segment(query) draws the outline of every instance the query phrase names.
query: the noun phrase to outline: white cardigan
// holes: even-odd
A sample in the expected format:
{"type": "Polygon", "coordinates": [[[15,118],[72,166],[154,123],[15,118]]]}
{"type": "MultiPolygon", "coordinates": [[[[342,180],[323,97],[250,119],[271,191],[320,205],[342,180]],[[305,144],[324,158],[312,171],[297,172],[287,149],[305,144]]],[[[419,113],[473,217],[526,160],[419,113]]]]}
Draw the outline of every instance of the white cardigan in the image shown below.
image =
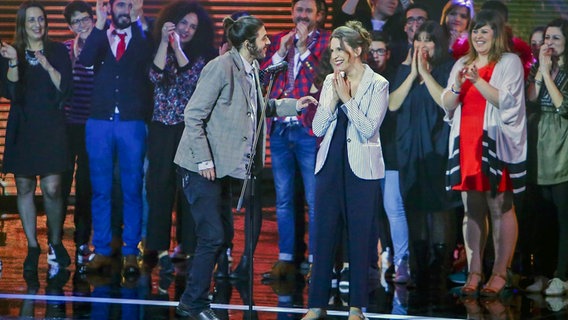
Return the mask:
{"type": "MultiPolygon", "coordinates": [[[[495,66],[489,84],[498,89],[499,95],[499,107],[487,102],[484,115],[482,146],[483,150],[482,157],[482,170],[489,178],[493,193],[495,193],[502,176],[502,170],[506,167],[512,182],[515,193],[523,192],[525,188],[527,145],[527,136],[524,87],[524,74],[522,62],[517,55],[510,53],[505,53],[495,66]]],[[[449,155],[447,175],[447,190],[461,182],[459,147],[459,141],[461,114],[461,103],[455,110],[448,110],[442,106],[446,112],[445,120],[451,125],[449,144],[449,155]]],[[[465,56],[455,63],[450,74],[447,87],[442,94],[442,102],[445,94],[454,94],[449,92],[455,81],[456,75],[464,66],[465,56]]]]}
{"type": "Polygon", "coordinates": [[[321,170],[328,155],[330,145],[337,122],[337,111],[345,112],[349,120],[346,139],[349,164],[355,175],[361,179],[372,180],[383,178],[385,169],[379,133],[379,129],[388,108],[389,84],[387,80],[378,74],[374,73],[370,67],[365,64],[365,70],[356,93],[354,97],[331,112],[339,100],[334,91],[332,82],[334,74],[328,75],[324,82],[320,99],[320,104],[314,117],[312,127],[314,134],[319,137],[324,136],[316,157],[315,175],[321,170]]]}

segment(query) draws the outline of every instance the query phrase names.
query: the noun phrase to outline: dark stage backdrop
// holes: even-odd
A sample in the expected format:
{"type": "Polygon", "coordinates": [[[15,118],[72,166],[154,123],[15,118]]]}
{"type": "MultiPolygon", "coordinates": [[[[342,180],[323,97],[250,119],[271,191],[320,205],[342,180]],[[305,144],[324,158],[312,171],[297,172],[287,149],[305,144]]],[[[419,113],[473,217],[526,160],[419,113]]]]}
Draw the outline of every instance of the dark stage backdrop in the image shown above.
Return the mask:
{"type": "MultiPolygon", "coordinates": [[[[290,15],[290,0],[201,0],[200,2],[208,9],[215,23],[217,30],[216,44],[220,41],[222,19],[233,12],[245,10],[259,17],[266,23],[267,31],[271,34],[292,27],[290,15]]],[[[526,40],[532,28],[538,25],[544,25],[549,21],[562,15],[568,19],[568,2],[564,0],[505,0],[510,10],[510,22],[516,34],[526,40]]],[[[43,0],[42,2],[47,9],[50,28],[50,36],[55,40],[60,41],[70,38],[72,35],[65,22],[62,14],[64,7],[69,1],[53,0],[43,0]]],[[[15,26],[15,15],[17,8],[23,1],[17,0],[0,0],[0,36],[3,41],[12,42],[15,26]]],[[[3,155],[6,121],[9,108],[7,100],[0,100],[0,164],[3,155]]],[[[162,6],[166,5],[171,0],[145,0],[145,14],[149,16],[155,16],[162,6]]],[[[13,183],[13,177],[8,176],[8,193],[15,194],[15,189],[13,183]]],[[[327,1],[331,8],[341,7],[342,0],[327,1]]],[[[474,5],[479,8],[483,1],[477,0],[474,5]]],[[[328,17],[333,14],[333,9],[329,10],[328,17]]],[[[92,3],[94,8],[95,0],[86,1],[92,3]]],[[[3,191],[0,186],[0,196],[3,191]]],[[[327,28],[331,25],[328,21],[327,28]]]]}

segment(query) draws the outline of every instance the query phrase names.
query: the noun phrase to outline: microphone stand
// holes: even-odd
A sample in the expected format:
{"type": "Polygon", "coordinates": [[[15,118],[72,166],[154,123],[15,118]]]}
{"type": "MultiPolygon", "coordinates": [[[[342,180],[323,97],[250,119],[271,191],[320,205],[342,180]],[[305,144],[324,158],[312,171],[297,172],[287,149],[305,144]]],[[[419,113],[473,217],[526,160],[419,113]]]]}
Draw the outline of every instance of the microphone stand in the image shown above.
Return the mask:
{"type": "MultiPolygon", "coordinates": [[[[258,143],[266,117],[266,107],[273,84],[276,72],[271,72],[267,91],[264,97],[264,102],[261,106],[261,113],[257,125],[252,146],[251,155],[246,168],[247,169],[241,191],[236,210],[238,213],[242,208],[246,191],[250,180],[250,195],[246,212],[245,218],[249,223],[250,232],[247,234],[249,257],[250,260],[248,268],[248,292],[249,296],[248,307],[248,319],[252,320],[253,304],[253,258],[254,254],[253,252],[254,246],[253,242],[254,236],[253,234],[254,230],[254,201],[256,194],[255,190],[256,178],[253,174],[252,170],[256,153],[258,143]]],[[[247,248],[245,248],[246,253],[247,248]]]]}

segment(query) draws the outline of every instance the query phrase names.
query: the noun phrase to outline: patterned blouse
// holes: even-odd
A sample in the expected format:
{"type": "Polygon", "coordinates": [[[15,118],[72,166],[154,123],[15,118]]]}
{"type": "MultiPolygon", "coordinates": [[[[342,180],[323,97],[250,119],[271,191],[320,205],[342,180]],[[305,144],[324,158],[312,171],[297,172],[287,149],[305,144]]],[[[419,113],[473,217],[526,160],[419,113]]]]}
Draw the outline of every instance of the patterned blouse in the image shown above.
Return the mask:
{"type": "Polygon", "coordinates": [[[164,70],[160,70],[156,65],[152,65],[149,74],[150,81],[154,84],[154,104],[152,121],[160,122],[166,125],[174,125],[184,121],[184,110],[196,87],[197,81],[206,62],[204,58],[200,57],[195,61],[190,61],[185,67],[179,67],[173,53],[169,52],[168,53],[164,70]]]}

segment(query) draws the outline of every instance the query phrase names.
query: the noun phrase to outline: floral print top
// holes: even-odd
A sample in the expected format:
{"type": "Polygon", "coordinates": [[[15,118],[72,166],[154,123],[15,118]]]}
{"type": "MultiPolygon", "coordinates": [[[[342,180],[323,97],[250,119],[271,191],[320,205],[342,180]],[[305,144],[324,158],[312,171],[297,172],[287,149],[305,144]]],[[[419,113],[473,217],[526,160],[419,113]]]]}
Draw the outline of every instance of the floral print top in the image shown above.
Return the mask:
{"type": "Polygon", "coordinates": [[[179,67],[173,53],[169,52],[168,53],[164,70],[159,69],[156,65],[152,65],[149,74],[150,81],[154,84],[154,104],[152,121],[160,122],[166,125],[174,125],[184,121],[184,110],[196,87],[198,79],[202,70],[206,63],[204,58],[200,57],[195,61],[190,61],[185,67],[179,67]]]}

